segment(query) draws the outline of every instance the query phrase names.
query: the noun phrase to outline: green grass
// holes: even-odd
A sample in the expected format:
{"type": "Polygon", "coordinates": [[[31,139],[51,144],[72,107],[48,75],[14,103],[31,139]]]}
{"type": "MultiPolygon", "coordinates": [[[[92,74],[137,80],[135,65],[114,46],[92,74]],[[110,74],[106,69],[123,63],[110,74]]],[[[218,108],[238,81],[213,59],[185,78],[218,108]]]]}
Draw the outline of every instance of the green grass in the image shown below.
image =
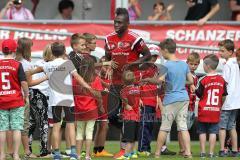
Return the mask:
{"type": "MultiPolygon", "coordinates": [[[[114,153],[118,152],[119,148],[119,142],[115,141],[108,141],[105,146],[106,150],[112,153],[114,153]]],[[[197,141],[193,142],[191,142],[191,148],[193,155],[193,159],[200,159],[199,154],[200,150],[199,146],[199,142],[197,141]]],[[[169,149],[173,151],[178,152],[179,149],[178,144],[177,142],[172,142],[167,145],[169,149]]],[[[173,160],[174,159],[185,159],[180,156],[176,155],[177,156],[161,156],[160,159],[164,159],[165,160],[169,159],[173,160]]],[[[35,141],[33,144],[33,150],[35,154],[39,154],[39,143],[35,141]]],[[[227,160],[238,159],[236,158],[229,158],[223,157],[225,158],[214,158],[214,160],[216,159],[227,160]]],[[[114,158],[92,158],[95,160],[109,160],[114,158]]],[[[151,160],[155,158],[152,156],[148,157],[150,158],[137,158],[140,160],[144,160],[148,159],[151,160]]],[[[152,144],[152,152],[156,151],[155,150],[156,143],[154,141],[152,144]]],[[[216,146],[215,152],[218,153],[219,147],[220,146],[216,146]]],[[[61,148],[62,151],[64,151],[64,143],[62,143],[61,148]]],[[[23,155],[23,150],[21,147],[20,152],[20,154],[23,155]]],[[[34,159],[37,160],[42,160],[40,159],[34,159]]],[[[208,149],[208,148],[209,147],[205,148],[208,149]]]]}

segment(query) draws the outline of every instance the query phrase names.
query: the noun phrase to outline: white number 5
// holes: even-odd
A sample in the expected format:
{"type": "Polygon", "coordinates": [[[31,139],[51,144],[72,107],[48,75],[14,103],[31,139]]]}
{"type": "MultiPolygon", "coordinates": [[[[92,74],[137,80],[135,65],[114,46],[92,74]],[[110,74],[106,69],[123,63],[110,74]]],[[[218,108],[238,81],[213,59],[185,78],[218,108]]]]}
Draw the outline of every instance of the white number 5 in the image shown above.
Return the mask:
{"type": "Polygon", "coordinates": [[[9,90],[11,88],[10,81],[5,77],[9,76],[9,72],[2,72],[1,76],[2,82],[2,89],[5,90],[9,90]],[[6,84],[3,84],[4,83],[6,84]]]}

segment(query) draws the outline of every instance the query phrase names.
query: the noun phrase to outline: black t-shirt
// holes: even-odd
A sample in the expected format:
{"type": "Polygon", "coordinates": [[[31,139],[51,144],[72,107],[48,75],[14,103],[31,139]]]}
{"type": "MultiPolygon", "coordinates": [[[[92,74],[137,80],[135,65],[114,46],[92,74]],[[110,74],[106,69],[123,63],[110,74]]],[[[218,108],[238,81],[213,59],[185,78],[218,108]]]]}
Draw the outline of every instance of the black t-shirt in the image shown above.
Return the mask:
{"type": "Polygon", "coordinates": [[[208,14],[211,9],[211,7],[217,4],[218,2],[218,0],[194,0],[192,1],[196,4],[194,6],[189,8],[187,14],[185,18],[185,20],[198,20],[204,17],[204,16],[208,14]]]}

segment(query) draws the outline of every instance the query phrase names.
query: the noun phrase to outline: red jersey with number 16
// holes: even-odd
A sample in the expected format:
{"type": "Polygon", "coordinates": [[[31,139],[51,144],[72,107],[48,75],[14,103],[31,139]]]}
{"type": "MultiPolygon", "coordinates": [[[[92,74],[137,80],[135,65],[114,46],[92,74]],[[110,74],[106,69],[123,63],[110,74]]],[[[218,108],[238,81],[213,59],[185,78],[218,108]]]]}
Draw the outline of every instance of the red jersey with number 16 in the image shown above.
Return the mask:
{"type": "Polygon", "coordinates": [[[141,53],[143,49],[146,45],[141,37],[140,37],[135,33],[129,30],[127,30],[122,37],[119,37],[116,32],[114,32],[106,36],[105,42],[106,44],[105,48],[109,53],[111,57],[111,59],[117,62],[118,62],[118,68],[113,70],[112,83],[115,84],[121,84],[122,82],[122,76],[124,65],[129,64],[139,59],[141,53]]]}
{"type": "Polygon", "coordinates": [[[222,97],[227,95],[226,83],[222,76],[217,74],[210,74],[212,75],[207,75],[201,78],[198,83],[196,91],[196,95],[200,98],[198,109],[198,121],[201,122],[214,123],[218,123],[220,120],[220,113],[222,105],[222,97]]]}
{"type": "Polygon", "coordinates": [[[0,109],[2,110],[6,110],[24,106],[24,102],[22,94],[21,85],[21,81],[26,81],[25,75],[22,67],[21,63],[13,59],[1,59],[0,62],[0,109]]]}

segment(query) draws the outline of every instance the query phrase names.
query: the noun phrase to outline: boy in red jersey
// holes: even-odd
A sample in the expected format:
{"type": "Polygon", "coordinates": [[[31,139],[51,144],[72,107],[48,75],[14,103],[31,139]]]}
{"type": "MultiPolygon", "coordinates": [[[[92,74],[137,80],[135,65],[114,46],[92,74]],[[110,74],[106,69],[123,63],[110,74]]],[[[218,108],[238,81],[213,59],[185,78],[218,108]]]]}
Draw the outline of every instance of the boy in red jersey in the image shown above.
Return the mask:
{"type": "MultiPolygon", "coordinates": [[[[101,71],[97,70],[98,74],[101,79],[104,90],[102,93],[102,97],[103,105],[105,112],[100,114],[96,122],[96,126],[97,128],[95,133],[94,142],[94,147],[93,151],[94,157],[113,157],[113,154],[110,153],[104,148],[108,130],[108,108],[107,104],[109,95],[109,91],[110,81],[106,76],[107,68],[105,65],[98,69],[101,71]]],[[[106,62],[106,59],[104,55],[100,60],[100,63],[102,63],[106,62]]]]}
{"type": "Polygon", "coordinates": [[[133,72],[131,71],[125,71],[123,74],[123,81],[125,85],[121,91],[121,96],[123,104],[122,115],[123,122],[122,133],[123,136],[122,139],[125,143],[126,142],[125,154],[122,156],[115,159],[124,159],[137,158],[137,154],[134,154],[135,141],[137,140],[138,128],[140,117],[140,109],[139,111],[140,103],[140,91],[139,87],[134,85],[135,80],[135,76],[133,72]],[[134,155],[135,157],[132,156],[134,155]]]}
{"type": "MultiPolygon", "coordinates": [[[[195,112],[194,114],[195,109],[196,95],[194,92],[191,92],[190,85],[186,84],[186,89],[188,93],[189,99],[188,113],[187,118],[187,126],[189,131],[191,129],[193,124],[194,124],[195,118],[195,112]]],[[[198,77],[196,76],[195,72],[198,67],[200,63],[200,55],[196,52],[192,52],[187,58],[187,63],[188,65],[193,78],[194,84],[194,86],[196,86],[198,81],[198,77]]],[[[180,149],[179,154],[183,154],[184,152],[185,151],[183,141],[179,131],[178,136],[180,149]]]]}
{"type": "Polygon", "coordinates": [[[198,131],[199,135],[201,152],[200,155],[202,158],[206,156],[205,146],[206,140],[206,133],[210,134],[209,135],[209,157],[212,158],[214,157],[214,149],[216,141],[216,134],[218,134],[219,130],[220,113],[224,99],[224,98],[227,94],[226,83],[222,76],[221,76],[216,73],[216,69],[218,65],[219,61],[218,57],[214,54],[210,54],[204,58],[204,62],[203,66],[204,70],[207,74],[207,75],[201,78],[198,83],[196,91],[196,95],[200,98],[198,109],[198,131]]]}
{"type": "Polygon", "coordinates": [[[1,103],[0,110],[0,122],[1,120],[0,127],[0,160],[5,160],[5,147],[4,147],[6,140],[6,131],[11,130],[13,131],[13,142],[14,146],[13,157],[14,160],[19,160],[19,148],[21,141],[21,131],[23,128],[24,106],[25,102],[29,101],[28,98],[29,92],[24,71],[22,66],[20,62],[14,60],[14,56],[13,56],[16,51],[17,45],[14,40],[9,39],[2,42],[2,51],[4,55],[4,58],[0,60],[0,105],[1,103]],[[24,94],[22,96],[22,88],[24,94]]]}
{"type": "MultiPolygon", "coordinates": [[[[138,148],[138,155],[140,156],[147,157],[151,155],[151,146],[150,146],[153,136],[153,130],[154,124],[156,121],[158,112],[160,112],[160,106],[161,100],[159,96],[158,89],[158,85],[153,84],[149,84],[143,83],[140,87],[141,92],[140,98],[141,96],[141,118],[139,127],[138,148]]],[[[140,68],[141,76],[142,80],[148,77],[153,77],[157,75],[159,75],[158,67],[155,63],[158,58],[160,48],[156,45],[152,44],[148,46],[151,54],[151,58],[148,62],[143,64],[140,68]]],[[[175,155],[176,153],[169,150],[168,149],[166,145],[164,144],[161,149],[161,154],[164,155],[175,155]]],[[[161,113],[158,114],[161,115],[161,113]]]]}

